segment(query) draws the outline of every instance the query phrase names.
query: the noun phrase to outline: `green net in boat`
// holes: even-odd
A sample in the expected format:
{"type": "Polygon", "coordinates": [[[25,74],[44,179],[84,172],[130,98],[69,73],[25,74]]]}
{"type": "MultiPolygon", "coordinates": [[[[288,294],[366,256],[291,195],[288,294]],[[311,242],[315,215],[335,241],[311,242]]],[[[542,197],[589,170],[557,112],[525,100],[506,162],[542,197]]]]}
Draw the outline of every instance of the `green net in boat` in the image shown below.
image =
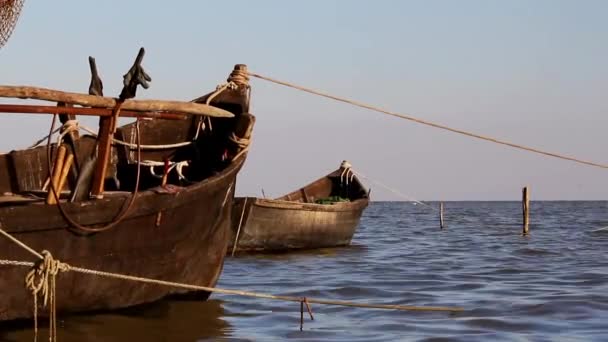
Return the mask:
{"type": "Polygon", "coordinates": [[[330,196],[328,197],[315,200],[315,203],[318,204],[332,204],[340,202],[347,202],[351,201],[347,198],[346,198],[339,196],[330,196]]]}

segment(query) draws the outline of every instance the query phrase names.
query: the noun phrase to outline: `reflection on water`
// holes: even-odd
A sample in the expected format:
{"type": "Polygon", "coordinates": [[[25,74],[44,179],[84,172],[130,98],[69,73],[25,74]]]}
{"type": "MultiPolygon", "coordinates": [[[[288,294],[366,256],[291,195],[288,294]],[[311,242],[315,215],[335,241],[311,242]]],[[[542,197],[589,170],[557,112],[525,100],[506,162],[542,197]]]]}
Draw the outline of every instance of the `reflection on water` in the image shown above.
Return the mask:
{"type": "MultiPolygon", "coordinates": [[[[215,299],[204,302],[172,299],[102,314],[78,315],[60,317],[58,335],[59,341],[63,342],[140,341],[144,340],[149,342],[164,341],[186,341],[215,340],[230,334],[231,328],[229,323],[223,318],[225,314],[221,300],[215,299]]],[[[7,330],[3,335],[0,331],[0,341],[31,341],[33,336],[33,321],[24,321],[17,324],[3,324],[0,328],[7,330]]],[[[40,323],[45,325],[39,333],[39,341],[45,341],[48,335],[48,322],[46,318],[42,318],[40,323]]]]}
{"type": "MultiPolygon", "coordinates": [[[[218,286],[266,293],[391,304],[447,306],[462,306],[467,311],[457,314],[373,310],[345,307],[312,305],[316,320],[304,322],[304,331],[299,331],[299,304],[244,297],[214,295],[209,302],[167,300],[154,304],[107,314],[61,317],[60,341],[179,341],[236,340],[258,341],[290,339],[312,341],[391,341],[398,340],[443,341],[533,340],[538,341],[604,341],[608,335],[608,261],[605,255],[608,245],[608,230],[593,232],[596,228],[608,225],[608,202],[531,202],[531,237],[521,237],[521,205],[516,202],[446,202],[446,229],[440,231],[437,214],[407,203],[373,203],[365,212],[352,247],[267,255],[247,255],[227,260],[218,286]]],[[[32,322],[20,325],[0,325],[0,341],[32,341],[32,322]]]]}

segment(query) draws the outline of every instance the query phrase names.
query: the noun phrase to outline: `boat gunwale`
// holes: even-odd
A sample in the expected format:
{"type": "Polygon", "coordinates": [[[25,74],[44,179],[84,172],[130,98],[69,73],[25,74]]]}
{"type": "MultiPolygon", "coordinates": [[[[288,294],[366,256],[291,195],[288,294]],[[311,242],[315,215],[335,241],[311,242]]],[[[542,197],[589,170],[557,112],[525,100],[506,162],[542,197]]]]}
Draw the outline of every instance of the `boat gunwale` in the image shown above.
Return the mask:
{"type": "MultiPolygon", "coordinates": [[[[225,168],[217,174],[185,187],[174,193],[160,193],[155,190],[156,188],[147,189],[143,191],[135,193],[135,203],[143,202],[154,196],[158,197],[165,196],[172,196],[174,199],[184,194],[190,194],[199,192],[223,182],[228,178],[237,176],[233,173],[241,167],[246,159],[247,151],[234,160],[225,168]]],[[[85,201],[75,202],[69,202],[61,201],[62,207],[69,211],[81,210],[83,208],[92,208],[94,211],[96,206],[105,209],[99,204],[111,202],[127,201],[133,193],[129,192],[120,193],[114,192],[109,196],[99,199],[90,199],[85,201]]],[[[154,207],[147,207],[140,211],[135,211],[126,215],[125,220],[129,220],[151,215],[152,214],[158,212],[159,209],[154,207]]],[[[29,208],[55,206],[57,204],[47,204],[43,201],[16,205],[23,208],[29,208]]],[[[170,201],[175,205],[165,207],[161,210],[174,210],[188,203],[188,200],[178,200],[176,201],[170,201]]],[[[102,218],[91,223],[85,225],[93,225],[106,223],[106,220],[102,218]]],[[[13,208],[15,205],[5,205],[0,207],[0,211],[13,208]]],[[[5,227],[10,232],[16,233],[22,230],[9,227],[5,227]]],[[[54,230],[67,229],[64,227],[55,227],[50,230],[54,230]]],[[[233,192],[236,179],[232,183],[231,191],[233,192]]],[[[29,232],[38,230],[27,229],[29,232]]],[[[66,221],[65,226],[70,226],[66,221]]],[[[122,205],[119,208],[121,211],[122,205]]]]}
{"type": "Polygon", "coordinates": [[[360,198],[353,201],[343,202],[337,202],[330,204],[309,203],[292,201],[272,199],[255,198],[255,200],[252,205],[269,208],[289,210],[318,211],[334,212],[351,211],[365,208],[369,203],[369,198],[360,198]]]}

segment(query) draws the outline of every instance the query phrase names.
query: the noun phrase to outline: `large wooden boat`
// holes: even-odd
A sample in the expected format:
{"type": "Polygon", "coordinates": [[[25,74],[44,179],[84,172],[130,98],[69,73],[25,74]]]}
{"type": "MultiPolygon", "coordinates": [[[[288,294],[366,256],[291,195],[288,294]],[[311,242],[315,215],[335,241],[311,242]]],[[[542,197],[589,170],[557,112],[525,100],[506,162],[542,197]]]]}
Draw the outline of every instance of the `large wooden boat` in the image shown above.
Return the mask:
{"type": "Polygon", "coordinates": [[[340,168],[293,192],[275,199],[248,197],[235,197],[233,212],[233,226],[229,253],[264,251],[268,252],[340,246],[349,245],[357,227],[363,211],[369,204],[369,192],[352,172],[348,162],[343,162],[340,168]]]}
{"type": "MultiPolygon", "coordinates": [[[[236,177],[246,158],[248,141],[255,119],[249,112],[249,88],[244,65],[236,65],[227,85],[193,101],[211,112],[230,113],[231,118],[172,114],[162,112],[131,114],[158,118],[146,119],[117,128],[110,146],[101,184],[86,181],[87,168],[92,156],[97,156],[97,163],[92,163],[95,174],[102,165],[102,155],[107,115],[101,118],[99,134],[82,136],[73,131],[65,135],[68,153],[73,152],[74,162],[60,195],[59,203],[53,203],[47,183],[55,181],[50,177],[46,146],[0,154],[0,227],[36,251],[49,250],[56,259],[74,266],[109,272],[212,287],[220,276],[227,247],[236,177]],[[102,191],[95,193],[95,187],[101,185],[102,191]]],[[[58,313],[114,309],[154,301],[171,294],[181,293],[185,290],[65,271],[57,276],[56,307],[58,313]]],[[[0,266],[0,321],[33,316],[33,295],[24,285],[24,278],[29,271],[28,267],[0,266]]],[[[11,260],[36,261],[34,256],[0,235],[0,259],[11,260]]],[[[98,108],[83,105],[69,112],[96,112],[98,108]]],[[[131,108],[135,100],[126,100],[123,106],[131,108]]],[[[57,144],[52,144],[53,155],[59,155],[57,144]]],[[[186,101],[185,106],[197,106],[186,101]]]]}

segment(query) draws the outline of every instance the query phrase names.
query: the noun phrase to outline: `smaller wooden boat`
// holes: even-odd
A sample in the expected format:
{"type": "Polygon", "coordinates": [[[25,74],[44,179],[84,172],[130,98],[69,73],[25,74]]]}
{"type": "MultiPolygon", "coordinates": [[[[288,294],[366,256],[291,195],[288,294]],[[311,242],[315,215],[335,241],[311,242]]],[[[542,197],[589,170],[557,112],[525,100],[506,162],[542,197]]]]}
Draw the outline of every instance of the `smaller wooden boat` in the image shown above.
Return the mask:
{"type": "Polygon", "coordinates": [[[362,213],[369,203],[369,192],[352,171],[349,163],[344,161],[338,169],[295,191],[276,199],[270,199],[250,197],[235,197],[232,221],[233,225],[231,243],[229,251],[233,255],[237,252],[264,251],[268,252],[341,246],[349,245],[357,227],[362,213]]]}

